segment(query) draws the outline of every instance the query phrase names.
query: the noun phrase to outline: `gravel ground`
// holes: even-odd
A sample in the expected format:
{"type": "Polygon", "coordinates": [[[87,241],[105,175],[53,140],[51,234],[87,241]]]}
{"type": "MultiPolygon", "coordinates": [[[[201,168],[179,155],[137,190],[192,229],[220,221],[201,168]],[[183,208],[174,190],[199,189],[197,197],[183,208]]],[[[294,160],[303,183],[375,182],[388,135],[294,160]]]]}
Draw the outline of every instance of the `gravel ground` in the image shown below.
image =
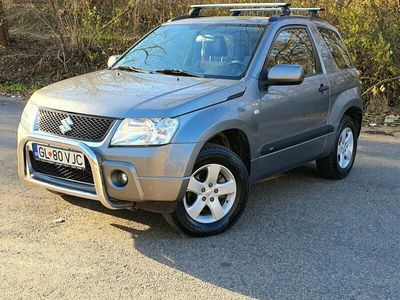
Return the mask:
{"type": "Polygon", "coordinates": [[[214,299],[229,298],[364,299],[397,298],[400,293],[400,274],[398,264],[400,260],[400,140],[393,137],[363,134],[360,141],[358,158],[352,174],[343,181],[330,181],[319,178],[314,164],[309,164],[287,173],[261,182],[252,188],[249,204],[239,222],[227,233],[209,238],[197,239],[180,237],[171,230],[160,215],[145,212],[109,211],[96,202],[74,199],[65,200],[42,189],[22,187],[17,177],[15,145],[16,128],[24,102],[0,100],[0,221],[0,289],[2,299],[29,298],[149,298],[214,299]],[[59,223],[53,221],[60,218],[66,221],[59,223]]]}

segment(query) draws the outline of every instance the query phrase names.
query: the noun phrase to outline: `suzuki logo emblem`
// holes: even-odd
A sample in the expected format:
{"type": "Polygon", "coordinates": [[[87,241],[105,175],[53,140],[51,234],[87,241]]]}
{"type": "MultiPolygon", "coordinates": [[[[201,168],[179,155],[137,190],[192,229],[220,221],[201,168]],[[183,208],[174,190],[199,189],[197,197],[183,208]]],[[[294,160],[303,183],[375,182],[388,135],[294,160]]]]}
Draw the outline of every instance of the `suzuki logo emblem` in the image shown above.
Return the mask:
{"type": "Polygon", "coordinates": [[[72,130],[71,126],[73,125],[73,121],[69,115],[68,117],[62,120],[61,121],[62,125],[58,126],[63,135],[64,134],[72,130]]]}

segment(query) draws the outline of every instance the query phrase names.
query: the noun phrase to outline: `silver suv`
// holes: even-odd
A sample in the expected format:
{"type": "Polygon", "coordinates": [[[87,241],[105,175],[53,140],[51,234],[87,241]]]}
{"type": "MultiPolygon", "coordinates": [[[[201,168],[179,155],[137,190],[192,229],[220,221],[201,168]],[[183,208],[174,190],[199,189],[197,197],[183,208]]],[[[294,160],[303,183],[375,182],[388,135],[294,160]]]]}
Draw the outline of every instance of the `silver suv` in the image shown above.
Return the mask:
{"type": "Polygon", "coordinates": [[[153,30],[122,55],[110,57],[108,69],[76,77],[53,84],[34,93],[24,110],[18,132],[19,175],[23,182],[43,187],[56,193],[97,200],[110,209],[141,209],[162,213],[171,225],[189,235],[202,236],[220,233],[232,226],[242,213],[248,199],[249,185],[263,178],[277,174],[314,160],[323,176],[338,180],[349,174],[355,159],[362,118],[362,105],[358,72],[352,65],[349,55],[337,30],[317,16],[319,9],[294,9],[285,3],[271,4],[195,5],[188,16],[175,18],[153,30]],[[231,8],[231,16],[202,17],[200,11],[207,8],[231,8]],[[248,12],[264,13],[277,10],[278,14],[268,17],[245,16],[248,12]],[[305,17],[291,13],[304,10],[312,15],[305,17]]]}

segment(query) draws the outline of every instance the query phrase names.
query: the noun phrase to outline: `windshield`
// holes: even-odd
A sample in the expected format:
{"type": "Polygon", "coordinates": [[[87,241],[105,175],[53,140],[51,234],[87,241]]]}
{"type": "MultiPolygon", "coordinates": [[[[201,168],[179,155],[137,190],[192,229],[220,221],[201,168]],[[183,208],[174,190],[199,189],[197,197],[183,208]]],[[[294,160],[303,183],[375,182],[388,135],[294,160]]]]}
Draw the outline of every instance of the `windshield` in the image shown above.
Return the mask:
{"type": "Polygon", "coordinates": [[[189,75],[193,76],[235,79],[243,77],[253,56],[265,27],[250,25],[233,25],[187,24],[179,24],[175,25],[163,25],[151,33],[136,45],[117,63],[115,67],[129,67],[133,69],[151,72],[158,72],[173,75],[189,75]]]}

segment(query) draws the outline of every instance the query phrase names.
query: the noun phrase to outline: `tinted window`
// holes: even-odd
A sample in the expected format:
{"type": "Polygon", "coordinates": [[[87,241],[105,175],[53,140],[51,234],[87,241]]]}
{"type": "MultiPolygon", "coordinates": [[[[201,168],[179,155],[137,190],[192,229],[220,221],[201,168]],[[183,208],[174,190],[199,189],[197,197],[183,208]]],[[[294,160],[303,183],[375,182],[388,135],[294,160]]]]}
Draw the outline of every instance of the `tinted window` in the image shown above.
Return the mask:
{"type": "Polygon", "coordinates": [[[323,28],[319,28],[319,31],[327,45],[339,69],[343,69],[348,68],[352,66],[351,61],[345,46],[337,33],[331,30],[323,28]]]}
{"type": "Polygon", "coordinates": [[[248,25],[227,25],[193,24],[187,25],[177,24],[163,25],[151,33],[134,47],[118,62],[117,66],[129,66],[143,69],[152,72],[162,69],[177,69],[193,73],[200,76],[226,78],[238,78],[243,76],[247,69],[253,55],[257,47],[265,27],[248,25]]]}
{"type": "Polygon", "coordinates": [[[283,64],[297,64],[303,66],[305,75],[311,75],[317,73],[316,61],[313,48],[312,43],[306,29],[302,28],[289,28],[291,29],[286,29],[280,32],[277,37],[268,59],[268,69],[276,65],[283,64]]]}

